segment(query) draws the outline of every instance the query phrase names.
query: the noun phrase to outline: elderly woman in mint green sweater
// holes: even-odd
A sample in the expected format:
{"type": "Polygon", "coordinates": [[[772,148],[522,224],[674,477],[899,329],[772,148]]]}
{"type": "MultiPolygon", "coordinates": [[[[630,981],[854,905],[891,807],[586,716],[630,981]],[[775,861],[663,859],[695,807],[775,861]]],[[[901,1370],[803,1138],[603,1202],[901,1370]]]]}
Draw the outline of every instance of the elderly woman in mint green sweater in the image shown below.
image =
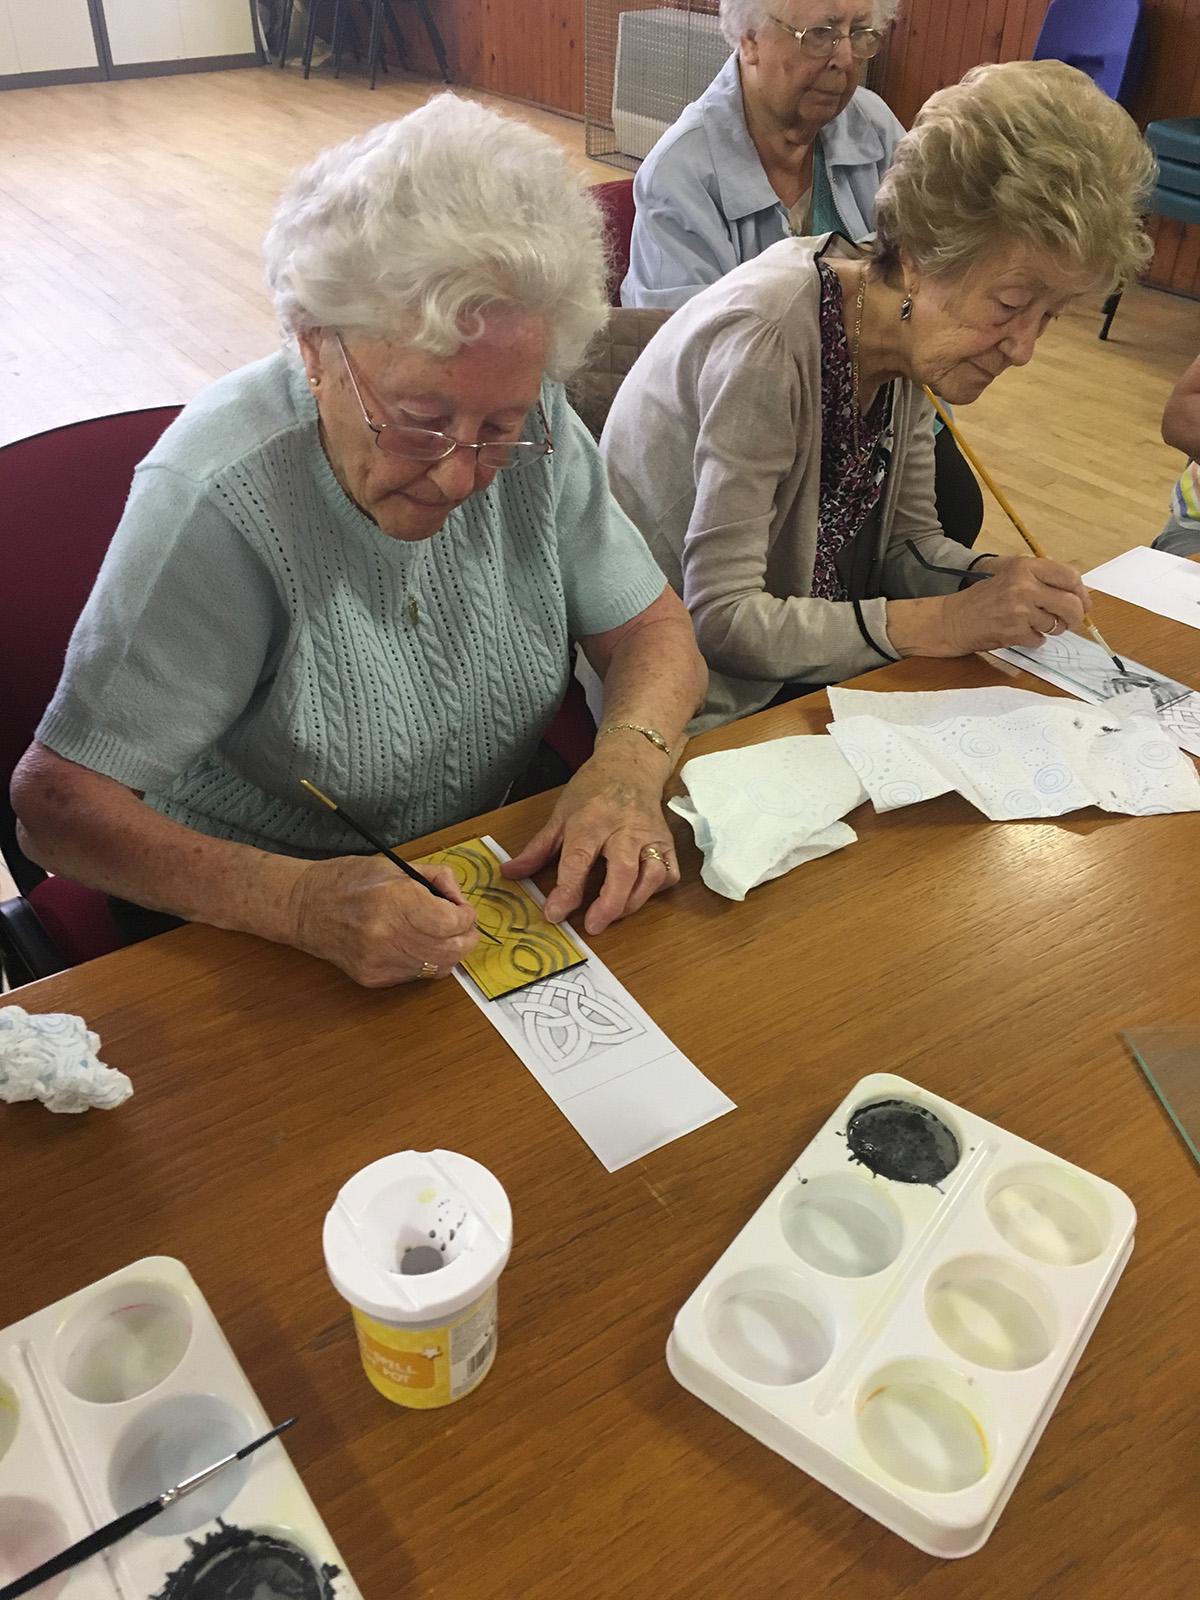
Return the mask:
{"type": "Polygon", "coordinates": [[[594,444],[565,401],[562,384],[603,319],[605,262],[598,211],[551,139],[469,102],[442,95],[421,110],[318,157],[285,192],[266,242],[268,276],[288,342],[282,352],[220,380],[185,409],[138,471],[125,515],[73,638],[60,687],[13,782],[24,849],[47,867],[150,910],[257,934],[317,954],[372,987],[447,973],[477,942],[474,914],[444,867],[428,871],[449,901],[406,879],[300,788],[307,778],[393,844],[494,808],[531,758],[567,687],[572,638],[604,681],[604,715],[595,753],[565,788],[551,819],[507,869],[521,876],[560,856],[547,914],[561,920],[581,904],[588,869],[603,857],[604,886],[583,920],[593,934],[678,879],[660,797],[706,679],[685,611],[609,491],[594,444]]]}

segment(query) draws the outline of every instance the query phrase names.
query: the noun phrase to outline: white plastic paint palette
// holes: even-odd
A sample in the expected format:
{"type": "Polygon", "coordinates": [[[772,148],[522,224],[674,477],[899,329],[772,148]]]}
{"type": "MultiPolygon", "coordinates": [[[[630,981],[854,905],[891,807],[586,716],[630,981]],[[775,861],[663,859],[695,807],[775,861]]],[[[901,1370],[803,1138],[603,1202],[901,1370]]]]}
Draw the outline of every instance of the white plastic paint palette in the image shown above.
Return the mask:
{"type": "Polygon", "coordinates": [[[668,1365],[681,1384],[761,1441],[919,1548],[939,1556],[965,1556],[984,1544],[1021,1475],[1133,1248],[1134,1208],[1121,1190],[893,1075],[861,1079],[679,1311],[667,1348],[668,1365]],[[900,1181],[916,1171],[927,1181],[900,1181]]]}
{"type": "MultiPolygon", "coordinates": [[[[261,1435],[282,1418],[268,1419],[187,1268],[172,1258],[150,1256],[0,1332],[0,1585],[25,1573],[97,1528],[261,1435]]],[[[111,1548],[32,1591],[41,1600],[207,1600],[230,1593],[254,1593],[255,1599],[362,1600],[279,1439],[225,1470],[111,1548]]]]}

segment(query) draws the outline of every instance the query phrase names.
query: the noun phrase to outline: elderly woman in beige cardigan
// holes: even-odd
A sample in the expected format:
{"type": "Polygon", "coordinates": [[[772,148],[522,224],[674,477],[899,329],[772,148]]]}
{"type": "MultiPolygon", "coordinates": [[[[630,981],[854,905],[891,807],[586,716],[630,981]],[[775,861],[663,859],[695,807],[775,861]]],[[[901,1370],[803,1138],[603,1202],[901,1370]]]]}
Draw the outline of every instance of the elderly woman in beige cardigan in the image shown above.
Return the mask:
{"type": "Polygon", "coordinates": [[[952,656],[1040,640],[1078,625],[1087,607],[1087,592],[1071,567],[1027,557],[977,556],[943,536],[934,507],[932,434],[925,385],[958,406],[974,401],[1007,367],[1028,363],[1041,332],[1079,296],[1131,277],[1149,253],[1139,214],[1154,168],[1130,117],[1074,69],[1053,61],[981,67],[932,97],[899,147],[877,198],[875,243],[863,250],[838,238],[784,240],[706,290],[673,315],[638,361],[617,396],[601,441],[613,490],[687,606],[710,669],[710,694],[693,732],[907,655],[952,656]]]}

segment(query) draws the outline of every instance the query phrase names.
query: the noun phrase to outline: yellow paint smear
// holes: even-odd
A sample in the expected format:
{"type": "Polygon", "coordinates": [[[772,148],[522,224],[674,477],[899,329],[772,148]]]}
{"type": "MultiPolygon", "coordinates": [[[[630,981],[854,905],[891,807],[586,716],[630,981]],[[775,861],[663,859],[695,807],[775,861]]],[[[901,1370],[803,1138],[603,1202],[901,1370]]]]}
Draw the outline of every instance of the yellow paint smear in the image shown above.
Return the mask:
{"type": "Polygon", "coordinates": [[[499,859],[481,839],[471,839],[422,859],[425,864],[446,864],[454,871],[464,896],[475,908],[479,928],[492,935],[496,943],[483,939],[462,964],[487,999],[495,999],[545,977],[568,970],[587,959],[565,931],[545,918],[541,908],[518,881],[502,877],[499,859]]]}

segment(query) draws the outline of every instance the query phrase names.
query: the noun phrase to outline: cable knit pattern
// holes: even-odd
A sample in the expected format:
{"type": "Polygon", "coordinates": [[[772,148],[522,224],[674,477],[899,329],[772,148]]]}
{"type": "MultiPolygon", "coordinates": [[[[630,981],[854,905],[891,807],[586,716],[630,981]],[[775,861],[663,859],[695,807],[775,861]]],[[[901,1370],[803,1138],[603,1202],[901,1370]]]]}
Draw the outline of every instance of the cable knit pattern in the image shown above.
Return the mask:
{"type": "Polygon", "coordinates": [[[223,379],[187,408],[140,468],[120,530],[73,638],[62,682],[38,735],[62,755],[140,790],[163,813],[202,832],[297,855],[361,852],[362,842],[299,788],[306,776],[391,841],[402,841],[491,808],[527,762],[567,687],[569,635],[604,632],[642,611],[665,583],[639,535],[611,499],[593,443],[556,384],[542,391],[557,448],[544,462],[505,473],[451,514],[436,537],[413,544],[387,537],[344,496],[320,447],[312,394],[284,353],[223,379]]]}

